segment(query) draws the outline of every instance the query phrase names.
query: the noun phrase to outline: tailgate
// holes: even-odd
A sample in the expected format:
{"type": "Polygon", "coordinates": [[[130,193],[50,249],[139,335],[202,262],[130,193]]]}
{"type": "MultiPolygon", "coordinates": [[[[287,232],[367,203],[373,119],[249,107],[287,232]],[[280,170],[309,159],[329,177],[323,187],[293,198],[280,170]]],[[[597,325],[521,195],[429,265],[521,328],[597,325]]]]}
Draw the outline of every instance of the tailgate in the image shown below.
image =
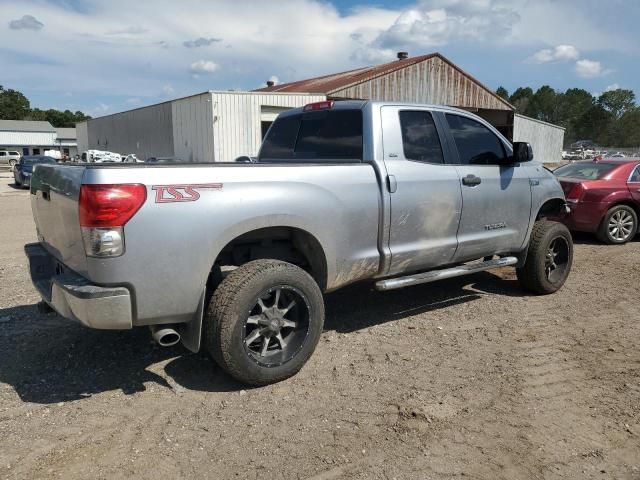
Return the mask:
{"type": "Polygon", "coordinates": [[[53,165],[38,165],[33,174],[31,182],[31,203],[34,220],[37,228],[39,240],[48,251],[59,261],[79,273],[86,274],[87,264],[79,221],[79,192],[85,167],[81,166],[53,165]]]}

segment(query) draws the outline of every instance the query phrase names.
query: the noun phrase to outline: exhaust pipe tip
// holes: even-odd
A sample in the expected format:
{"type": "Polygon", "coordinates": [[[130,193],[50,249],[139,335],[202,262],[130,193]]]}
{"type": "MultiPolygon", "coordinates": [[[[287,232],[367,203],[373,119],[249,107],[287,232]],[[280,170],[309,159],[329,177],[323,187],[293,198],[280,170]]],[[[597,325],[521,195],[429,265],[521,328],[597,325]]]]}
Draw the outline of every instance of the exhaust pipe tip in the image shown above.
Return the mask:
{"type": "Polygon", "coordinates": [[[163,347],[168,347],[173,346],[179,343],[181,338],[179,333],[174,329],[170,327],[166,326],[152,326],[151,329],[152,333],[152,337],[157,344],[163,347]]]}

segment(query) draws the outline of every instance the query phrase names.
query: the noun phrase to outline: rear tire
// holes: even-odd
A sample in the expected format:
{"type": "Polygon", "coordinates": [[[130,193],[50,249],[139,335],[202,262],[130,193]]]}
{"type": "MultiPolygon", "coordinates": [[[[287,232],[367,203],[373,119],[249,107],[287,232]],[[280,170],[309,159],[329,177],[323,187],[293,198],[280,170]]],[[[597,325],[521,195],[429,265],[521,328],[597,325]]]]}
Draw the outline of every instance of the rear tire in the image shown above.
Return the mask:
{"type": "Polygon", "coordinates": [[[573,244],[571,235],[567,227],[560,223],[546,220],[541,220],[535,222],[531,236],[526,261],[523,267],[516,269],[517,278],[523,288],[537,294],[550,294],[559,290],[564,284],[570,272],[573,258],[573,244]]]}
{"type": "Polygon", "coordinates": [[[324,306],[322,294],[316,282],[307,272],[289,263],[273,260],[256,260],[241,266],[227,275],[213,293],[205,315],[203,340],[204,346],[217,363],[234,378],[246,384],[259,386],[281,381],[294,375],[303,367],[315,349],[323,329],[324,319],[324,306]]]}
{"type": "Polygon", "coordinates": [[[638,230],[638,217],[634,209],[626,205],[618,205],[609,209],[602,222],[597,233],[598,238],[603,242],[609,244],[623,244],[632,240],[635,236],[638,230]]]}
{"type": "Polygon", "coordinates": [[[16,160],[9,160],[8,164],[10,169],[11,169],[12,171],[15,166],[17,162],[16,160]]]}

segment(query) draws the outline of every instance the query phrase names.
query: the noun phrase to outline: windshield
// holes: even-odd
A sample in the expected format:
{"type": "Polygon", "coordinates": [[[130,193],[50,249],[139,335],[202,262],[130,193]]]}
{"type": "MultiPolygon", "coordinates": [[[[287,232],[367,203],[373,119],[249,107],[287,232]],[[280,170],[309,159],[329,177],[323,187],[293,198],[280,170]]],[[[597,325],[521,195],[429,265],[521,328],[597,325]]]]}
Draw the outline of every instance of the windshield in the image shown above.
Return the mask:
{"type": "Polygon", "coordinates": [[[42,164],[44,163],[49,164],[55,164],[56,160],[50,157],[24,157],[23,159],[23,163],[27,165],[42,164]]]}
{"type": "Polygon", "coordinates": [[[585,179],[594,180],[602,178],[615,168],[618,165],[602,163],[589,162],[587,163],[576,163],[565,165],[556,169],[553,173],[558,177],[569,177],[579,179],[585,179]]]}

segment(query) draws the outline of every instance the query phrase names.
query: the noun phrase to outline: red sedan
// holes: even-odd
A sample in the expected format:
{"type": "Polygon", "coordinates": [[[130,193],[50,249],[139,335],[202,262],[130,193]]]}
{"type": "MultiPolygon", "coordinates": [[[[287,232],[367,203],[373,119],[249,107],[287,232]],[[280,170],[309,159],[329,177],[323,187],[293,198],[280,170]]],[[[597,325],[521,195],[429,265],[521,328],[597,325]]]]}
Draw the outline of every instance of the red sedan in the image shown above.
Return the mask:
{"type": "Polygon", "coordinates": [[[577,162],[560,167],[553,172],[562,185],[571,212],[562,220],[570,230],[596,233],[602,241],[611,244],[622,244],[632,240],[638,231],[638,218],[640,214],[640,159],[632,159],[618,160],[607,159],[597,162],[577,162]]]}

